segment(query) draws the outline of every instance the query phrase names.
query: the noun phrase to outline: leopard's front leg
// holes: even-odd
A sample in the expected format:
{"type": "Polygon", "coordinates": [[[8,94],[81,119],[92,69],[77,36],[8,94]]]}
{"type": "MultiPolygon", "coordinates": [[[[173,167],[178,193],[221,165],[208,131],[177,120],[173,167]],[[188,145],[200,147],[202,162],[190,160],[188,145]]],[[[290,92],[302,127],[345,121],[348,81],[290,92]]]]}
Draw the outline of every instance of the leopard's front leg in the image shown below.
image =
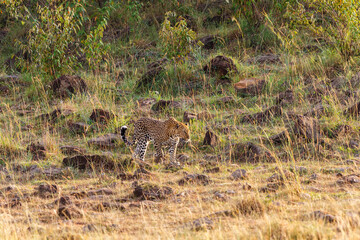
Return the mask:
{"type": "Polygon", "coordinates": [[[176,155],[177,147],[179,142],[179,138],[174,138],[176,139],[171,139],[170,144],[169,152],[170,156],[170,161],[174,163],[178,162],[176,160],[176,155]]]}

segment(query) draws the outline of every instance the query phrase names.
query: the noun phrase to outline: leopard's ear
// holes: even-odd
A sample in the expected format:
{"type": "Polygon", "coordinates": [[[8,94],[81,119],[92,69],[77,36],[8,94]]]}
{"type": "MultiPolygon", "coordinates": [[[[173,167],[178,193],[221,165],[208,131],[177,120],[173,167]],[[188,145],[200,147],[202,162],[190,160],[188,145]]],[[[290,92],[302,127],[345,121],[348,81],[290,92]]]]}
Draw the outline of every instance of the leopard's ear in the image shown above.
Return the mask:
{"type": "Polygon", "coordinates": [[[177,120],[173,117],[169,117],[169,120],[174,121],[175,121],[177,120]]]}

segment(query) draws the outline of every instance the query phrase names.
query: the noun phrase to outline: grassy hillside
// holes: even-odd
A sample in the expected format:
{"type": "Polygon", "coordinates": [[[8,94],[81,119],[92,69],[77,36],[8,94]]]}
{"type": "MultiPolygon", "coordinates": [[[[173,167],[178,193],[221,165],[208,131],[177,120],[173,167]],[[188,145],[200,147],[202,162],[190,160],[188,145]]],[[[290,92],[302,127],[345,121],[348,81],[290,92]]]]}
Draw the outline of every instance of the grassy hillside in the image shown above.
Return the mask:
{"type": "Polygon", "coordinates": [[[291,1],[223,1],[219,0],[177,1],[7,1],[0,4],[0,60],[3,64],[0,71],[0,212],[0,235],[5,239],[309,239],[359,239],[360,156],[359,43],[358,4],[351,1],[291,1]],[[167,156],[164,163],[154,163],[154,145],[149,146],[144,163],[131,158],[132,149],[125,146],[118,133],[120,126],[127,125],[132,136],[134,122],[142,116],[164,120],[173,117],[189,125],[192,144],[180,142],[177,158],[181,166],[170,163],[167,156]]]}

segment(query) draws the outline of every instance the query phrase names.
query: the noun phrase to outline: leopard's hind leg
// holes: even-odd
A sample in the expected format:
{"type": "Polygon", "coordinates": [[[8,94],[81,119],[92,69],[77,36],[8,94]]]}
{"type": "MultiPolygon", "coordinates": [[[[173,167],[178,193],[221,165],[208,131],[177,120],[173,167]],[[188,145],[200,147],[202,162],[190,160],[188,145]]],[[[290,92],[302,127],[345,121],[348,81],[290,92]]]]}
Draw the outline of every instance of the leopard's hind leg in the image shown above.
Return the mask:
{"type": "Polygon", "coordinates": [[[137,145],[134,154],[133,152],[133,157],[136,158],[137,158],[142,161],[144,161],[145,156],[149,142],[148,139],[144,138],[142,138],[137,141],[137,145]]]}

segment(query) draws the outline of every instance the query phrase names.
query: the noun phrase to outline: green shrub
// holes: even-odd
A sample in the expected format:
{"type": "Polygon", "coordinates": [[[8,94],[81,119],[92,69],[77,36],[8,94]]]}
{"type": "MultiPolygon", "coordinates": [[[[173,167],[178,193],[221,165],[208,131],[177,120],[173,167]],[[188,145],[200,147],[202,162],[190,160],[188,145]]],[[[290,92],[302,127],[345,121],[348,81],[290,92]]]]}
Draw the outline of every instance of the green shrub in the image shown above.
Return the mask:
{"type": "Polygon", "coordinates": [[[22,64],[26,70],[35,73],[44,73],[55,77],[75,70],[82,65],[79,60],[80,56],[86,56],[89,68],[97,67],[100,61],[106,53],[107,49],[106,45],[102,41],[102,36],[107,24],[107,19],[111,1],[105,7],[101,9],[102,15],[95,20],[96,26],[90,26],[86,32],[85,24],[92,21],[91,17],[87,15],[86,8],[87,1],[83,0],[69,0],[65,1],[53,0],[46,0],[45,3],[36,3],[35,13],[30,11],[23,0],[5,0],[3,3],[6,7],[8,13],[23,24],[30,24],[30,28],[27,34],[26,42],[16,41],[23,52],[29,53],[30,57],[30,61],[23,61],[22,64]]]}
{"type": "Polygon", "coordinates": [[[287,34],[287,38],[296,38],[298,34],[310,33],[317,39],[323,42],[340,53],[343,58],[347,61],[352,57],[360,54],[360,13],[359,15],[360,2],[351,0],[337,0],[333,1],[323,0],[316,0],[312,1],[308,0],[302,0],[304,1],[290,4],[287,9],[287,13],[284,15],[289,21],[288,25],[289,31],[287,34]]]}
{"type": "Polygon", "coordinates": [[[175,14],[171,12],[167,12],[159,34],[162,42],[162,49],[165,55],[166,54],[168,58],[173,59],[177,61],[187,56],[192,53],[203,44],[200,41],[196,43],[195,42],[196,37],[196,33],[192,30],[187,27],[186,20],[180,16],[174,26],[171,26],[171,22],[169,18],[172,16],[175,16],[175,14]]]}

